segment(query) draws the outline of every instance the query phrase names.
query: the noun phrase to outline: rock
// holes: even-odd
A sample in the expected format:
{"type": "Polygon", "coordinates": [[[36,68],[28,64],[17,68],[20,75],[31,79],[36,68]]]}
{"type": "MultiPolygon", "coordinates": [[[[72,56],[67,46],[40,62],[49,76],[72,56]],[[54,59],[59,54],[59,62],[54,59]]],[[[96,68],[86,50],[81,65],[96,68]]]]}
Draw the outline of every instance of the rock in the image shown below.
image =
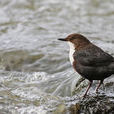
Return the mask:
{"type": "Polygon", "coordinates": [[[69,109],[71,114],[114,114],[114,95],[113,97],[109,97],[105,95],[99,95],[95,96],[88,96],[85,98],[81,100],[77,103],[76,104],[71,106],[69,109]]]}
{"type": "Polygon", "coordinates": [[[74,100],[78,101],[74,104],[76,105],[71,105],[69,109],[70,113],[73,114],[114,114],[114,75],[110,76],[112,77],[107,78],[104,82],[104,88],[101,87],[98,94],[94,94],[96,93],[94,91],[96,87],[98,82],[93,83],[93,84],[88,94],[88,96],[85,96],[87,97],[83,99],[79,96],[82,96],[84,93],[86,89],[88,84],[87,81],[88,80],[83,80],[79,81],[80,83],[76,85],[75,92],[74,90],[74,95],[78,97],[74,100]],[[77,109],[77,105],[78,103],[78,107],[77,109]]]}

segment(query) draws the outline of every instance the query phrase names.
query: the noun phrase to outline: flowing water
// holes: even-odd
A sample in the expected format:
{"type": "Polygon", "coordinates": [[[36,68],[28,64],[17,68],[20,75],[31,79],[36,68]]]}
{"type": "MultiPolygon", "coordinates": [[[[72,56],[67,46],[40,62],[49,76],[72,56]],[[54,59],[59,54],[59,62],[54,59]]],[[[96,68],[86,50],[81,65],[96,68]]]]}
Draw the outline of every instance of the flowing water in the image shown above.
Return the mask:
{"type": "MultiPolygon", "coordinates": [[[[88,81],[81,79],[79,75],[75,73],[70,64],[68,57],[69,48],[68,45],[64,43],[57,40],[58,38],[65,37],[71,33],[81,33],[87,37],[94,43],[112,55],[114,55],[114,0],[0,0],[0,114],[48,114],[62,114],[66,109],[66,113],[69,113],[67,107],[76,102],[77,102],[76,98],[83,94],[88,84],[88,81]]],[[[112,77],[105,80],[106,90],[108,95],[112,96],[114,91],[113,86],[114,79],[112,75],[112,77]],[[108,88],[110,85],[110,89],[108,88]]]]}

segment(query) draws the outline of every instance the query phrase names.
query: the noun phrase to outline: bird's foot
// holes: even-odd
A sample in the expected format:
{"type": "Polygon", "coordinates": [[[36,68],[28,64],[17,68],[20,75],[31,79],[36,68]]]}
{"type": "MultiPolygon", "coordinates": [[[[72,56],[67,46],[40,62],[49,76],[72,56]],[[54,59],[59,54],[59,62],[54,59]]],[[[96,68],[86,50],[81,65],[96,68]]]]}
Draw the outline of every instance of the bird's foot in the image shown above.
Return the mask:
{"type": "Polygon", "coordinates": [[[101,93],[99,91],[95,91],[95,93],[97,96],[101,93]]]}
{"type": "Polygon", "coordinates": [[[95,91],[96,96],[105,95],[105,92],[101,90],[97,91],[95,91]]]}
{"type": "Polygon", "coordinates": [[[90,96],[88,94],[84,94],[82,97],[82,99],[84,99],[90,96]]]}
{"type": "Polygon", "coordinates": [[[85,94],[81,97],[85,98],[87,95],[88,94],[85,94]]]}

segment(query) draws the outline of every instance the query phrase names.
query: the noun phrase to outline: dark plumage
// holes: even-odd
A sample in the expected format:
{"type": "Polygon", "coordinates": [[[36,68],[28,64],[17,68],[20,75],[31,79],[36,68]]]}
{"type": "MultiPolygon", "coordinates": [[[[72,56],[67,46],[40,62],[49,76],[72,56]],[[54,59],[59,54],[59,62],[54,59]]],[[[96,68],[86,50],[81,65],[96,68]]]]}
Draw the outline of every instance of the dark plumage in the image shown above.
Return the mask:
{"type": "Polygon", "coordinates": [[[113,73],[114,75],[114,58],[112,56],[105,52],[100,48],[90,42],[87,38],[82,35],[78,34],[72,34],[68,36],[64,39],[58,39],[60,40],[70,42],[74,47],[74,53],[72,54],[73,58],[73,64],[72,64],[75,70],[83,77],[89,80],[90,82],[89,86],[87,90],[84,95],[85,97],[87,93],[92,84],[93,80],[100,80],[100,82],[97,88],[96,87],[96,92],[97,92],[100,86],[103,82],[104,79],[112,75],[113,73]]]}

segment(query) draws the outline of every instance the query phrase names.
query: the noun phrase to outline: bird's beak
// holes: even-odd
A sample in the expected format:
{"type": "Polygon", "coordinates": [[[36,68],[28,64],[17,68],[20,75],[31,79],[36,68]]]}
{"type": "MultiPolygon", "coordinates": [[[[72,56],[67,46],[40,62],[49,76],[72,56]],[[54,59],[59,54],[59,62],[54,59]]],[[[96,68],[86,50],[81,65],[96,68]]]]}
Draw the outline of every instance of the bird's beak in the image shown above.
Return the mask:
{"type": "Polygon", "coordinates": [[[64,41],[68,41],[65,39],[61,38],[57,40],[64,41]]]}

